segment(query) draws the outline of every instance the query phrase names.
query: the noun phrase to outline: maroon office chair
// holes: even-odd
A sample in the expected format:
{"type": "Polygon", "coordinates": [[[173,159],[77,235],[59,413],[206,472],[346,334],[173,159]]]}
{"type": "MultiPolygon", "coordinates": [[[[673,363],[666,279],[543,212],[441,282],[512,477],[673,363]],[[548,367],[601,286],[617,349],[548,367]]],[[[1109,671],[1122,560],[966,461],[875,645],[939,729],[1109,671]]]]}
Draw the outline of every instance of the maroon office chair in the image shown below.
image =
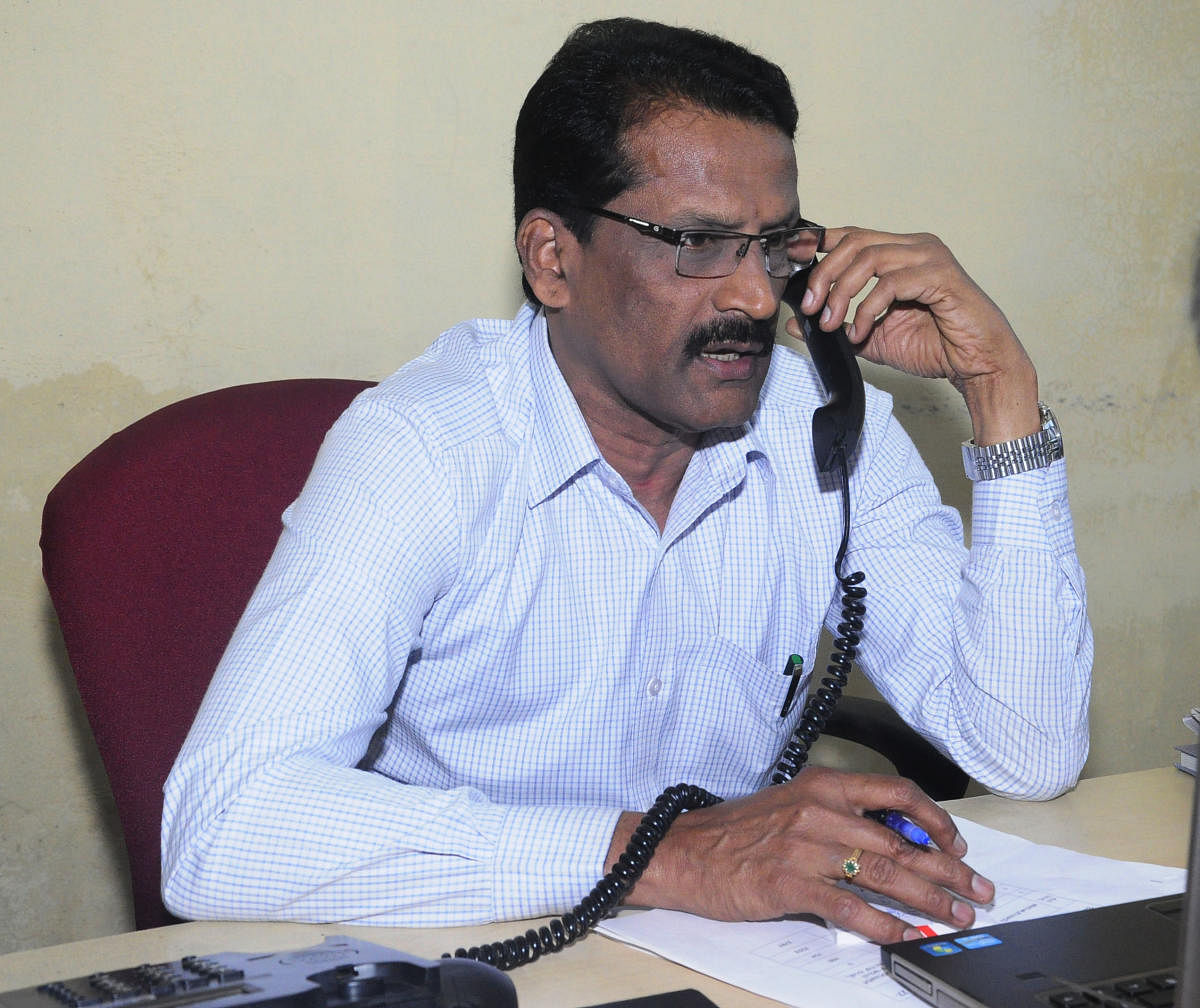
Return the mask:
{"type": "MultiPolygon", "coordinates": [[[[43,570],[85,709],[111,785],[128,852],[137,928],[148,928],[174,922],[160,900],[161,788],[187,733],[217,663],[278,539],[281,512],[298,495],[326,430],[368,381],[301,379],[232,387],[196,396],[161,409],[109,438],[67,473],[47,497],[42,532],[43,570]]],[[[883,702],[847,695],[839,704],[825,731],[876,750],[938,800],[963,796],[968,777],[912,730],[883,702]]]]}
{"type": "Polygon", "coordinates": [[[237,386],[199,395],[162,408],[107,439],[66,474],[47,496],[42,528],[43,571],[89,722],[109,777],[128,852],[137,928],[173,923],[160,898],[160,827],[163,783],[182,744],[217,663],[279,537],[281,512],[298,495],[325,433],[355,395],[372,383],[338,379],[295,379],[237,386]]]}

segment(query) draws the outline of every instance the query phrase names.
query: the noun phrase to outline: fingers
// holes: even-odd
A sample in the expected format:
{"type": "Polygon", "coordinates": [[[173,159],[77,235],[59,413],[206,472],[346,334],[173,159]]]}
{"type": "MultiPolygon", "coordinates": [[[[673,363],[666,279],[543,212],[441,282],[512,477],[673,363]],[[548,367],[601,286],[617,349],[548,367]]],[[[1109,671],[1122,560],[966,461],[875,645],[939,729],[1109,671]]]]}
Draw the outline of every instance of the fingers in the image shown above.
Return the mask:
{"type": "MultiPolygon", "coordinates": [[[[827,229],[823,259],[810,270],[801,311],[816,318],[819,329],[830,332],[853,316],[846,333],[860,357],[919,377],[950,379],[966,399],[976,436],[987,438],[1021,428],[1027,434],[1037,375],[1003,312],[967,274],[941,240],[928,234],[893,234],[850,227],[827,229]],[[1020,406],[1020,416],[1011,404],[1020,406]]],[[[789,326],[788,331],[796,336],[799,327],[789,326]]]]}
{"type": "MultiPolygon", "coordinates": [[[[897,838],[885,839],[886,850],[865,849],[856,859],[858,871],[850,881],[854,885],[870,892],[882,894],[911,908],[921,916],[940,921],[956,928],[970,927],[974,920],[974,904],[989,903],[994,896],[994,886],[961,860],[936,851],[919,848],[897,838]]],[[[833,881],[845,878],[843,859],[836,859],[833,881]]],[[[868,932],[867,937],[879,938],[868,932]]]]}
{"type": "MultiPolygon", "coordinates": [[[[946,811],[931,800],[913,781],[898,777],[885,777],[887,791],[886,805],[881,807],[899,812],[926,831],[940,851],[961,858],[967,853],[967,846],[952,818],[946,811]]],[[[891,836],[897,835],[888,831],[891,836]]]]}
{"type": "Polygon", "coordinates": [[[823,894],[812,900],[813,912],[834,926],[880,944],[904,940],[910,925],[864,901],[850,889],[827,885],[823,894]]]}
{"type": "Polygon", "coordinates": [[[968,849],[951,816],[925,795],[913,782],[900,777],[868,775],[844,775],[808,782],[809,790],[821,790],[829,784],[842,785],[849,815],[824,823],[827,857],[823,869],[827,891],[817,896],[818,912],[836,925],[878,942],[899,940],[909,925],[861,898],[873,892],[911,908],[917,915],[958,928],[970,927],[975,915],[973,904],[990,902],[994,897],[994,885],[962,860],[968,849]],[[937,847],[920,847],[905,840],[898,833],[862,816],[864,811],[879,808],[895,809],[925,830],[937,847]],[[851,880],[846,878],[846,859],[853,853],[858,869],[851,880]],[[839,883],[847,881],[866,893],[852,891],[839,883]]]}
{"type": "MultiPolygon", "coordinates": [[[[902,941],[912,925],[865,900],[855,889],[828,883],[823,893],[811,900],[812,910],[836,927],[881,944],[902,941]]],[[[974,907],[965,900],[946,898],[943,908],[911,907],[919,917],[937,920],[957,930],[968,928],[974,923],[974,907]]],[[[854,882],[855,886],[874,869],[875,862],[870,853],[864,853],[860,862],[862,869],[854,882]]],[[[877,863],[886,864],[881,858],[877,863]]]]}
{"type": "MultiPolygon", "coordinates": [[[[846,824],[852,828],[838,838],[863,852],[854,858],[859,869],[850,880],[854,886],[882,895],[910,907],[920,915],[959,928],[969,927],[974,920],[974,903],[989,903],[994,897],[994,885],[962,860],[967,846],[949,814],[930,800],[912,781],[894,777],[866,777],[859,781],[853,779],[855,806],[884,807],[898,811],[927,831],[938,848],[916,846],[892,830],[858,814],[846,824]]],[[[838,897],[833,904],[834,912],[853,914],[849,922],[833,921],[876,941],[897,940],[907,925],[874,907],[871,913],[838,897]]],[[[845,880],[846,849],[833,850],[827,878],[834,883],[845,880]]]]}
{"type": "Polygon", "coordinates": [[[863,817],[867,810],[892,810],[900,813],[927,832],[933,842],[942,853],[960,859],[968,850],[951,816],[930,798],[910,779],[893,775],[841,773],[818,767],[812,767],[783,787],[821,792],[824,803],[833,805],[830,790],[837,787],[842,808],[853,816],[852,820],[863,832],[859,836],[876,839],[861,845],[883,851],[883,841],[890,841],[897,852],[920,849],[903,840],[899,834],[863,817]]]}
{"type": "MultiPolygon", "coordinates": [[[[954,929],[969,928],[975,921],[974,904],[989,903],[994,896],[994,887],[955,857],[905,844],[894,837],[882,837],[886,853],[863,847],[835,849],[826,845],[817,879],[806,878],[799,869],[777,882],[777,889],[788,902],[820,916],[833,925],[879,943],[902,940],[913,925],[873,903],[901,904],[918,918],[941,922],[954,929]],[[858,867],[852,878],[846,878],[848,861],[858,867]],[[887,898],[880,902],[877,894],[887,898]]],[[[870,834],[861,842],[874,843],[881,838],[870,834]]]]}
{"type": "Polygon", "coordinates": [[[950,271],[962,273],[944,243],[931,234],[898,235],[855,228],[837,228],[827,230],[825,246],[826,255],[812,270],[802,308],[813,315],[819,306],[823,306],[818,322],[820,328],[829,331],[846,322],[851,303],[875,280],[875,284],[863,298],[854,315],[854,343],[866,339],[875,321],[898,301],[928,303],[944,284],[950,271]]]}

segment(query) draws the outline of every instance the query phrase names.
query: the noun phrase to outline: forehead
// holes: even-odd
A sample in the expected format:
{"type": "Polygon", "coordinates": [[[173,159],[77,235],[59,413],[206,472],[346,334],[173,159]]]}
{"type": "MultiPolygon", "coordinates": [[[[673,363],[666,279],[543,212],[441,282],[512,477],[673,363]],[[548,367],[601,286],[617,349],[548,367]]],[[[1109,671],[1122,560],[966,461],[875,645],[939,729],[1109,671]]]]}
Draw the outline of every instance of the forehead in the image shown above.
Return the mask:
{"type": "MultiPolygon", "coordinates": [[[[796,161],[791,139],[774,126],[713,113],[691,106],[667,107],[626,132],[625,146],[638,169],[637,182],[627,191],[638,199],[652,201],[654,211],[711,216],[713,222],[732,227],[785,220],[798,214],[796,161]]],[[[640,208],[648,214],[650,207],[640,208]]]]}

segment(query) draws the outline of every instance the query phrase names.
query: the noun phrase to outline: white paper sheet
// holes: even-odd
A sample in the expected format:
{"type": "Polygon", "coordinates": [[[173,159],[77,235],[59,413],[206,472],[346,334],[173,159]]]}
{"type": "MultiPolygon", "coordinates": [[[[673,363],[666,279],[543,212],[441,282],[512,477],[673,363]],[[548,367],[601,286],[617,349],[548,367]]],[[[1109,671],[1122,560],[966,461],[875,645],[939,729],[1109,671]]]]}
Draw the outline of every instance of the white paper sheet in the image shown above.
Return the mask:
{"type": "MultiPolygon", "coordinates": [[[[749,923],[717,922],[670,910],[625,911],[597,926],[601,932],[727,982],[797,1008],[826,1008],[830,1005],[883,1008],[920,1003],[881,970],[879,947],[810,919],[749,923]]],[[[1185,889],[1186,873],[1183,869],[1100,858],[1061,848],[1038,844],[956,817],[956,822],[969,846],[968,863],[996,884],[996,902],[978,909],[975,927],[1175,893],[1185,889]]],[[[899,910],[872,894],[857,890],[872,901],[916,924],[931,926],[939,935],[952,929],[899,910]]]]}

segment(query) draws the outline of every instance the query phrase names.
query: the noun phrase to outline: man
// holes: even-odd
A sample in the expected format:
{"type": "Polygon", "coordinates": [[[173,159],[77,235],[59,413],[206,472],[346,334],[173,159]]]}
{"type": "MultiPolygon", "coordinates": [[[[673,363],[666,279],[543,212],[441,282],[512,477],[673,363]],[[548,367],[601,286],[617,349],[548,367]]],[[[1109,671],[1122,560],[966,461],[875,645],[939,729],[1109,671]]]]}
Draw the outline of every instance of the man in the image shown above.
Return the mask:
{"type": "MultiPolygon", "coordinates": [[[[785,658],[799,651],[811,667],[821,623],[835,624],[841,597],[831,568],[842,530],[840,494],[815,472],[808,420],[824,399],[807,357],[772,345],[790,257],[817,233],[801,223],[793,145],[797,109],[781,70],[729,42],[690,31],[623,19],[578,28],[530,91],[518,121],[514,161],[516,240],[529,302],[513,322],[477,320],[445,333],[426,354],[359,399],[331,431],[167,784],[164,817],[164,899],[178,914],[436,925],[536,916],[569,909],[617,857],[643,811],[666,786],[688,780],[729,800],[684,814],[671,828],[628,901],[737,920],[811,911],[879,942],[903,937],[906,925],[837,884],[856,860],[858,883],[961,927],[994,890],[968,866],[951,819],[907,781],[809,768],[780,786],[764,787],[798,716],[779,717],[785,658]],[[863,816],[876,808],[896,808],[927,830],[940,850],[921,850],[863,816]]],[[[1020,456],[1019,472],[976,484],[972,551],[881,393],[871,390],[850,486],[850,557],[871,586],[860,664],[899,711],[990,789],[1047,798],[1073,785],[1085,757],[1091,644],[1060,459],[1020,456]]],[[[963,393],[984,467],[998,444],[1042,436],[1035,370],[1006,320],[936,238],[828,228],[804,303],[827,331],[846,320],[851,300],[871,287],[851,319],[850,336],[862,356],[916,374],[947,377],[963,393]]]]}

